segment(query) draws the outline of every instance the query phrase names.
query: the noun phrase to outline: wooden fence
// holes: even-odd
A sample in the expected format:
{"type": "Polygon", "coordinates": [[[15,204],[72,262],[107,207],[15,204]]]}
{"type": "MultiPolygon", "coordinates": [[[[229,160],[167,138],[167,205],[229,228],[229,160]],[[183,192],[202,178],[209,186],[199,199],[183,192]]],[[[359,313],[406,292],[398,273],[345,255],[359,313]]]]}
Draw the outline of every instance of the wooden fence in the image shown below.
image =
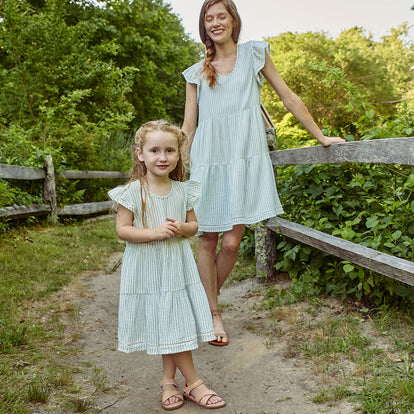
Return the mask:
{"type": "MultiPolygon", "coordinates": [[[[256,259],[256,273],[258,277],[265,275],[269,276],[273,274],[276,257],[275,233],[278,233],[346,260],[402,282],[414,286],[414,263],[400,258],[371,249],[275,216],[264,225],[255,227],[256,259]]],[[[369,163],[398,164],[414,166],[414,137],[407,137],[335,144],[326,148],[321,146],[274,151],[269,152],[274,166],[289,165],[339,163],[347,162],[356,163],[369,163]]],[[[44,199],[49,204],[0,208],[0,217],[16,218],[42,214],[50,214],[54,222],[60,215],[86,215],[108,211],[112,205],[112,201],[67,205],[60,208],[56,199],[56,181],[52,158],[47,156],[44,169],[40,169],[0,164],[0,178],[7,179],[36,180],[44,180],[44,199]]],[[[126,173],[99,171],[77,171],[67,170],[62,173],[66,179],[126,178],[126,173]]],[[[267,128],[269,146],[271,147],[272,123],[264,121],[267,128]]]]}
{"type": "MultiPolygon", "coordinates": [[[[276,252],[275,233],[278,233],[348,261],[410,285],[414,287],[414,263],[397,257],[374,250],[310,228],[281,218],[276,217],[267,221],[264,227],[257,227],[256,234],[256,276],[273,275],[276,252]]],[[[274,166],[290,165],[340,163],[346,162],[357,163],[367,163],[398,164],[414,166],[414,137],[407,137],[342,143],[325,147],[321,146],[274,151],[269,152],[274,166]]]]}
{"type": "MultiPolygon", "coordinates": [[[[52,158],[50,155],[45,158],[45,164],[43,169],[0,164],[0,179],[30,180],[43,180],[43,198],[49,204],[36,204],[28,206],[15,206],[0,209],[0,217],[18,218],[36,215],[42,215],[50,214],[53,222],[56,222],[58,216],[79,215],[87,215],[104,212],[110,210],[112,203],[111,201],[66,205],[59,208],[56,193],[56,177],[52,158]]],[[[104,171],[82,171],[66,170],[61,173],[66,179],[72,179],[127,178],[127,173],[104,171]]]]}

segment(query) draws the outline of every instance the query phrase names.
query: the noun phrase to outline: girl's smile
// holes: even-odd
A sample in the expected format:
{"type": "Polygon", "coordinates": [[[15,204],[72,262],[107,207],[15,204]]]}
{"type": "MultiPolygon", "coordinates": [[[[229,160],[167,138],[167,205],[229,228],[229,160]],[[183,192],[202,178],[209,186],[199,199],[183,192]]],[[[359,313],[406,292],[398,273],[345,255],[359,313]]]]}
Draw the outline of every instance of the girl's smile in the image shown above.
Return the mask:
{"type": "Polygon", "coordinates": [[[148,133],[146,141],[142,148],[137,148],[139,161],[143,161],[147,169],[147,175],[153,178],[168,178],[169,175],[175,168],[179,159],[179,151],[177,139],[172,133],[159,130],[148,133]]]}

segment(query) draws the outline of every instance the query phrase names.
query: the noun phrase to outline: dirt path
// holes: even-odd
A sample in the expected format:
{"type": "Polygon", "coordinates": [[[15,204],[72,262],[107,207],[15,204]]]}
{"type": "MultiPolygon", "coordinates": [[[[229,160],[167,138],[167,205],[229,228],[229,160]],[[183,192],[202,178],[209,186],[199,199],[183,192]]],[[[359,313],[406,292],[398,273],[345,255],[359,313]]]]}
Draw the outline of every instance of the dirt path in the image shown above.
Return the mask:
{"type": "MultiPolygon", "coordinates": [[[[311,364],[290,352],[290,339],[283,337],[269,345],[262,331],[264,322],[261,313],[253,311],[253,306],[258,300],[257,291],[264,286],[253,280],[235,283],[222,291],[219,302],[224,305],[223,318],[231,343],[226,347],[214,347],[208,344],[201,344],[199,349],[194,352],[195,365],[207,385],[216,390],[227,402],[227,406],[216,412],[223,414],[305,414],[325,413],[340,414],[354,413],[352,405],[344,402],[334,407],[322,404],[316,404],[311,401],[322,385],[311,364]]],[[[83,280],[89,297],[81,300],[80,321],[83,327],[80,342],[85,348],[79,355],[80,362],[94,364],[98,376],[106,372],[108,389],[97,396],[95,406],[98,412],[124,414],[136,413],[141,414],[166,412],[161,408],[159,383],[161,370],[161,357],[149,356],[143,352],[124,354],[116,350],[118,292],[120,276],[120,267],[114,273],[103,273],[83,280]]],[[[175,412],[183,414],[207,412],[188,401],[183,407],[175,412]]],[[[122,256],[119,254],[113,257],[112,263],[119,262],[122,256]]],[[[180,373],[177,377],[179,384],[183,386],[183,379],[180,373]]]]}

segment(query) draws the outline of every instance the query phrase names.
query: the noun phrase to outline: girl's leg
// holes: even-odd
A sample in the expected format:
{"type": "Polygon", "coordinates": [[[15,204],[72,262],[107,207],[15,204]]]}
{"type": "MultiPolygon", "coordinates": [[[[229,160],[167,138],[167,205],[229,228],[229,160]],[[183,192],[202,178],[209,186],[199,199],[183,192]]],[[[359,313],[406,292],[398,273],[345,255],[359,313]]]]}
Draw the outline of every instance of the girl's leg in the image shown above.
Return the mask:
{"type": "MultiPolygon", "coordinates": [[[[161,383],[160,383],[164,392],[169,393],[176,393],[177,390],[175,386],[170,383],[175,383],[175,377],[177,366],[174,360],[171,355],[167,354],[162,356],[163,368],[163,375],[161,383]]],[[[171,405],[179,403],[182,399],[175,395],[174,395],[169,398],[162,398],[162,404],[167,407],[171,405]]]]}
{"type": "MultiPolygon", "coordinates": [[[[185,379],[186,386],[192,385],[198,380],[200,379],[195,369],[194,365],[191,351],[188,351],[169,355],[173,361],[175,365],[181,372],[185,379]]],[[[201,384],[195,388],[191,391],[191,395],[198,401],[201,397],[208,389],[204,384],[201,384]]],[[[214,395],[207,400],[206,404],[208,405],[220,403],[223,399],[218,396],[214,395]]]]}

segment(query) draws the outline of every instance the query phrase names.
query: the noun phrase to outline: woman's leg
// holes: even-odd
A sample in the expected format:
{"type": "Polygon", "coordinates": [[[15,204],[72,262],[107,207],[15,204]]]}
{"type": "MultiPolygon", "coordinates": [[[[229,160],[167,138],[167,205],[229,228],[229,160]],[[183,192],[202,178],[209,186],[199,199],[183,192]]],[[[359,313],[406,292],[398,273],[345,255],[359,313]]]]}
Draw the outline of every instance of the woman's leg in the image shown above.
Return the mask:
{"type": "Polygon", "coordinates": [[[213,323],[216,339],[209,342],[214,345],[226,345],[228,341],[224,328],[220,314],[218,310],[218,283],[217,276],[216,253],[218,241],[218,233],[212,233],[208,232],[199,237],[198,261],[197,265],[201,280],[207,295],[208,300],[213,319],[213,323]]]}
{"type": "Polygon", "coordinates": [[[221,247],[218,253],[216,258],[217,276],[217,291],[219,292],[225,281],[231,272],[237,260],[239,250],[244,228],[243,224],[239,225],[235,225],[232,230],[224,232],[222,238],[221,247]]]}
{"type": "Polygon", "coordinates": [[[216,345],[227,344],[228,340],[225,333],[221,315],[218,309],[218,293],[220,289],[232,270],[237,259],[239,249],[244,227],[244,225],[235,225],[232,230],[224,232],[220,249],[216,256],[216,252],[218,241],[218,233],[204,233],[199,239],[198,266],[199,274],[207,295],[211,312],[212,311],[214,328],[216,335],[216,341],[210,341],[216,345]]]}
{"type": "Polygon", "coordinates": [[[218,241],[218,233],[212,233],[208,232],[199,237],[198,256],[197,265],[201,281],[205,289],[211,311],[218,309],[217,291],[217,275],[216,256],[216,252],[218,241]]]}

